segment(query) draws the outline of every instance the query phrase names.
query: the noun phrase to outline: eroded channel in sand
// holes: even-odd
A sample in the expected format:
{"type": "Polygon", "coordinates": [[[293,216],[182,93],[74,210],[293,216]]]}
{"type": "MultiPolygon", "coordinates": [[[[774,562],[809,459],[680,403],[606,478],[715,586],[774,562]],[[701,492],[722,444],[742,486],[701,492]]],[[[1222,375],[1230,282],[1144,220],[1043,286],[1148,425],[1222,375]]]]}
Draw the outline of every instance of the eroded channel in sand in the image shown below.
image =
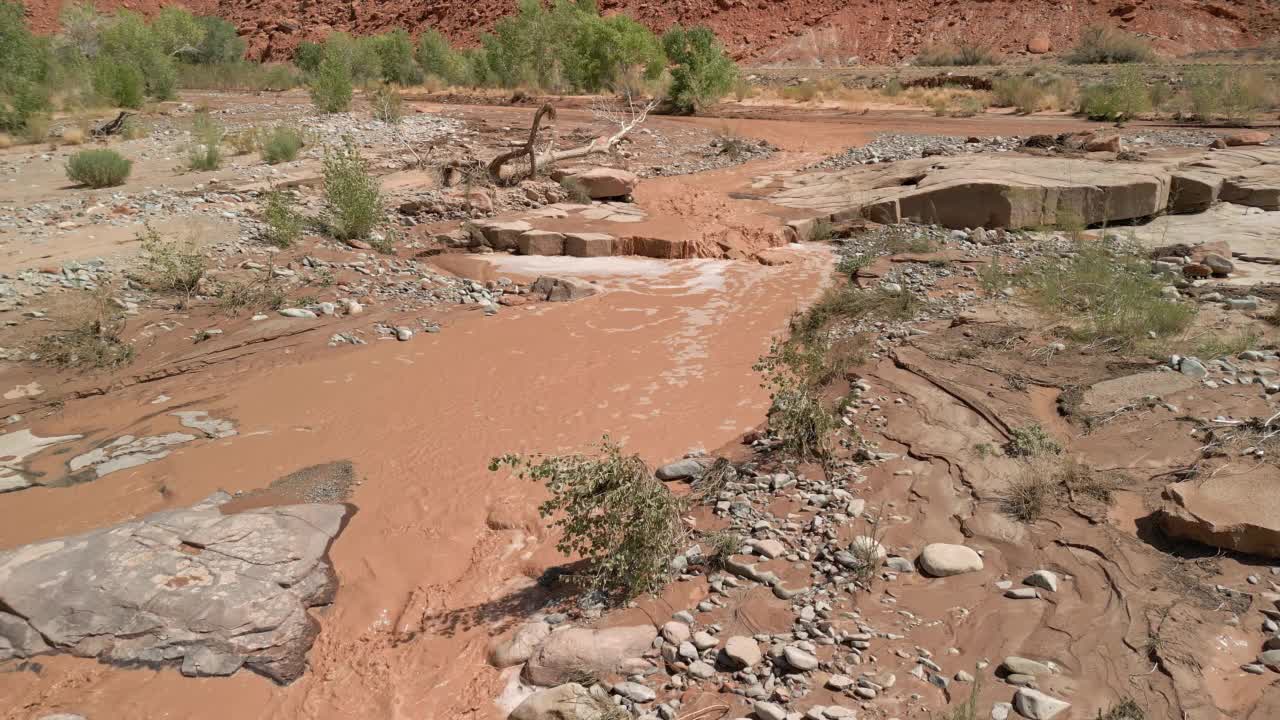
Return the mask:
{"type": "MultiPolygon", "coordinates": [[[[659,261],[624,258],[575,262],[557,259],[556,271],[595,279],[606,292],[576,303],[508,309],[494,318],[464,311],[446,320],[444,333],[325,354],[212,386],[203,377],[177,378],[82,402],[34,428],[43,436],[78,426],[127,431],[157,411],[150,401],[164,393],[174,404],[200,402],[236,419],[241,436],[180,450],[157,462],[69,488],[36,489],[0,496],[0,548],[97,527],[145,512],[188,504],[218,489],[252,491],[299,467],[350,458],[362,481],[351,499],[359,511],[331,552],[342,588],[324,617],[307,676],[283,689],[245,671],[229,679],[184,679],[173,669],[119,669],[65,656],[39,657],[43,670],[0,674],[6,719],[60,709],[97,717],[160,718],[419,718],[498,717],[493,701],[503,684],[483,658],[490,629],[528,610],[523,591],[543,569],[560,561],[537,529],[538,487],[485,471],[486,460],[499,452],[580,449],[607,432],[651,461],[665,460],[695,447],[715,448],[760,422],[767,399],[751,366],[792,313],[820,289],[830,264],[826,250],[796,247],[794,263],[778,267],[723,261],[659,261]]],[[[544,272],[529,259],[508,259],[493,270],[513,274],[544,272]]]]}

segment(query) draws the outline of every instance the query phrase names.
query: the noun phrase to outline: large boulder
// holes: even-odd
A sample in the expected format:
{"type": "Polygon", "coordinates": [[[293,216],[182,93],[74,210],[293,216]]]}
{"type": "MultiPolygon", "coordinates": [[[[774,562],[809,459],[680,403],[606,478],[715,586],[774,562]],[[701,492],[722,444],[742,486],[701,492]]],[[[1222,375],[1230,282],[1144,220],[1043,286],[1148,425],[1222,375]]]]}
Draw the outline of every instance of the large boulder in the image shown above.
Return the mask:
{"type": "Polygon", "coordinates": [[[495,250],[503,251],[517,249],[520,237],[534,228],[528,223],[520,220],[508,221],[489,220],[480,222],[473,225],[473,240],[476,245],[489,247],[495,250]]]}
{"type": "Polygon", "coordinates": [[[615,240],[613,236],[602,233],[566,233],[564,241],[564,254],[576,257],[599,257],[610,256],[614,254],[615,240]]]}
{"type": "Polygon", "coordinates": [[[581,685],[574,683],[569,683],[536,692],[526,699],[510,713],[507,720],[597,720],[602,717],[599,698],[593,697],[589,691],[581,685]]]}
{"type": "Polygon", "coordinates": [[[1160,527],[1169,535],[1224,549],[1280,559],[1280,473],[1265,465],[1235,473],[1224,473],[1211,476],[1204,480],[1169,484],[1163,492],[1164,502],[1159,512],[1160,527]]]}
{"type": "Polygon", "coordinates": [[[531,287],[531,293],[541,299],[551,302],[566,302],[578,300],[596,294],[596,288],[587,281],[575,278],[566,278],[547,276],[541,276],[535,280],[531,287]]]}
{"type": "Polygon", "coordinates": [[[231,499],[224,492],[189,508],[168,511],[84,534],[26,545],[0,554],[0,654],[0,660],[54,650],[121,664],[180,664],[185,675],[227,675],[243,666],[283,684],[303,674],[306,653],[320,629],[306,609],[331,602],[337,584],[327,553],[351,508],[337,504],[309,504],[260,508],[225,515],[219,507],[231,499]]]}
{"type": "Polygon", "coordinates": [[[587,194],[593,199],[603,199],[629,197],[640,180],[634,173],[617,168],[598,167],[568,176],[574,181],[581,185],[587,194]]]}
{"type": "Polygon", "coordinates": [[[1031,36],[1027,43],[1027,51],[1032,54],[1044,54],[1052,51],[1052,44],[1051,39],[1048,33],[1044,31],[1040,31],[1031,36]]]}
{"type": "Polygon", "coordinates": [[[519,254],[526,255],[558,256],[564,254],[564,246],[565,236],[561,233],[536,229],[523,232],[517,240],[517,249],[519,254]]]}
{"type": "Polygon", "coordinates": [[[603,675],[617,672],[625,661],[640,658],[651,646],[658,633],[656,627],[645,625],[602,629],[568,628],[555,631],[541,643],[525,665],[524,676],[530,683],[542,686],[554,686],[568,681],[585,670],[603,675]]]}
{"type": "Polygon", "coordinates": [[[1229,147],[1235,147],[1261,145],[1267,142],[1271,136],[1269,132],[1258,130],[1244,130],[1229,135],[1224,138],[1225,145],[1229,147]]]}
{"type": "Polygon", "coordinates": [[[1241,172],[1234,176],[1225,179],[1220,193],[1221,201],[1261,208],[1265,210],[1280,210],[1280,165],[1264,165],[1241,172]]]}
{"type": "Polygon", "coordinates": [[[983,561],[976,551],[966,546],[942,543],[934,543],[926,546],[919,557],[919,563],[922,571],[926,574],[933,577],[944,577],[983,570],[983,561]]]}
{"type": "Polygon", "coordinates": [[[548,623],[541,621],[525,623],[509,638],[492,646],[489,656],[490,664],[497,668],[505,668],[526,662],[532,655],[538,645],[550,635],[551,627],[548,623]]]}

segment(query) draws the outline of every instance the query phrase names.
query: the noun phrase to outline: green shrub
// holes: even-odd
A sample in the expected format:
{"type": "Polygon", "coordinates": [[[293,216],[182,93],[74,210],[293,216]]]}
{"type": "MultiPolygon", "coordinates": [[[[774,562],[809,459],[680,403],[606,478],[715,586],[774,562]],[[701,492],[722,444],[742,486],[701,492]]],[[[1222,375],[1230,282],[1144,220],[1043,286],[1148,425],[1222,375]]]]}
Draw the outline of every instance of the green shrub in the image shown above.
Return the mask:
{"type": "Polygon", "coordinates": [[[176,68],[172,57],[166,53],[159,38],[136,12],[121,10],[116,13],[102,30],[97,62],[110,62],[135,68],[144,80],[147,94],[159,100],[172,99],[176,85],[176,68]]]}
{"type": "Polygon", "coordinates": [[[79,184],[94,188],[102,188],[121,185],[128,176],[131,170],[132,162],[114,151],[106,149],[81,150],[70,157],[66,165],[66,172],[69,179],[79,184]]]}
{"type": "Polygon", "coordinates": [[[276,125],[260,137],[260,150],[262,158],[265,162],[272,165],[295,160],[305,143],[303,133],[297,128],[286,125],[276,125]]]}
{"type": "Polygon", "coordinates": [[[140,108],[145,100],[146,83],[141,69],[131,64],[122,64],[111,58],[103,57],[93,62],[92,67],[94,89],[100,96],[121,107],[132,108],[140,108]]]}
{"type": "Polygon", "coordinates": [[[989,49],[976,44],[975,43],[944,43],[928,46],[916,57],[915,64],[919,66],[987,66],[1000,64],[999,58],[989,49]]]}
{"type": "Polygon", "coordinates": [[[404,117],[402,97],[393,86],[386,84],[379,84],[369,95],[369,100],[373,116],[380,121],[390,124],[398,123],[404,117]]]}
{"type": "Polygon", "coordinates": [[[1112,121],[1131,119],[1151,109],[1151,101],[1149,92],[1140,74],[1130,67],[1117,72],[1109,79],[1101,83],[1085,87],[1081,93],[1079,111],[1091,120],[1112,121]]]}
{"type": "Polygon", "coordinates": [[[1017,457],[1034,457],[1046,454],[1056,454],[1061,452],[1061,446],[1038,425],[1033,424],[1010,430],[1010,439],[1007,450],[1010,456],[1017,457]]]}
{"type": "Polygon", "coordinates": [[[556,548],[567,555],[583,557],[587,562],[586,570],[574,578],[583,588],[627,598],[660,590],[670,575],[671,560],[682,551],[686,533],[680,516],[685,504],[656,479],[639,455],[623,456],[620,447],[605,437],[596,455],[527,456],[507,455],[490,461],[491,472],[507,466],[521,477],[545,484],[551,497],[538,507],[543,518],[554,518],[552,526],[563,531],[556,548]]]}
{"type": "Polygon", "coordinates": [[[380,78],[383,83],[392,83],[404,86],[417,84],[423,80],[423,72],[419,67],[414,57],[414,46],[412,40],[404,29],[396,29],[388,33],[374,36],[369,39],[380,62],[380,78]]]}
{"type": "Polygon", "coordinates": [[[318,68],[324,56],[323,45],[311,42],[305,41],[300,43],[294,51],[293,60],[294,64],[301,70],[306,73],[314,73],[318,68]]]}
{"type": "Polygon", "coordinates": [[[245,41],[238,35],[235,25],[219,17],[203,16],[195,18],[201,27],[203,34],[191,59],[196,63],[203,65],[228,64],[238,64],[242,62],[246,47],[245,41]]]}
{"type": "Polygon", "coordinates": [[[1149,45],[1140,38],[1120,30],[1104,26],[1093,26],[1084,30],[1079,41],[1065,59],[1069,64],[1113,64],[1151,62],[1155,56],[1149,45]]]}
{"type": "Polygon", "coordinates": [[[325,223],[334,237],[342,240],[367,238],[374,227],[382,221],[383,209],[379,181],[369,173],[365,162],[352,143],[348,140],[342,148],[327,152],[324,160],[325,206],[325,223]]]}
{"type": "Polygon", "coordinates": [[[993,83],[992,91],[994,98],[994,104],[998,107],[1013,107],[1021,114],[1031,114],[1038,110],[1045,93],[1032,79],[1024,77],[997,78],[993,83]]]}
{"type": "Polygon", "coordinates": [[[256,126],[251,126],[238,131],[232,132],[226,134],[226,141],[233,149],[234,154],[239,155],[245,155],[256,151],[260,144],[261,140],[261,130],[256,126]]]}
{"type": "Polygon", "coordinates": [[[736,66],[726,53],[710,29],[700,26],[688,29],[675,25],[663,37],[663,45],[671,64],[671,83],[668,93],[668,99],[675,111],[688,114],[696,113],[702,108],[717,101],[732,89],[737,73],[736,66]]]}
{"type": "Polygon", "coordinates": [[[758,360],[753,368],[764,376],[764,386],[770,390],[771,406],[769,413],[769,427],[781,442],[781,448],[788,456],[801,461],[817,460],[825,462],[830,454],[830,434],[837,427],[834,415],[823,406],[820,389],[827,379],[825,369],[825,356],[828,346],[824,338],[810,337],[793,337],[791,341],[773,344],[769,353],[758,360]]]}
{"type": "Polygon", "coordinates": [[[197,56],[206,31],[205,26],[198,21],[196,17],[184,9],[174,6],[163,7],[150,23],[150,31],[166,56],[177,57],[193,61],[197,56]]]}
{"type": "Polygon", "coordinates": [[[189,169],[199,171],[209,171],[218,169],[221,165],[222,159],[222,153],[221,144],[225,135],[225,131],[222,125],[214,119],[206,112],[196,113],[193,120],[192,145],[189,151],[188,164],[189,169]]]}
{"type": "Polygon", "coordinates": [[[424,75],[436,77],[449,84],[462,84],[470,79],[463,56],[452,48],[446,39],[437,30],[429,28],[420,35],[415,53],[415,58],[424,75]]]}
{"type": "Polygon", "coordinates": [[[301,237],[304,226],[304,219],[294,208],[292,196],[280,189],[273,189],[267,195],[263,213],[263,220],[266,226],[263,232],[263,240],[268,244],[281,248],[289,248],[301,237]]]}
{"type": "Polygon", "coordinates": [[[309,83],[310,96],[317,109],[324,113],[335,113],[349,110],[353,94],[353,83],[350,65],[338,55],[326,53],[316,70],[309,83]]]}
{"type": "Polygon", "coordinates": [[[277,63],[262,64],[240,60],[238,61],[201,65],[183,64],[178,67],[178,85],[183,88],[202,90],[235,91],[281,91],[298,87],[302,82],[302,78],[293,66],[277,63]]]}
{"type": "Polygon", "coordinates": [[[0,74],[0,131],[15,132],[24,127],[31,115],[47,111],[50,107],[48,85],[53,68],[53,53],[48,41],[33,35],[26,26],[22,4],[0,0],[0,66],[3,70],[0,74]]]}
{"type": "Polygon", "coordinates": [[[1031,266],[1022,273],[1020,280],[1027,289],[1030,302],[1044,311],[1075,321],[1074,333],[1079,340],[1105,341],[1118,346],[1132,346],[1143,341],[1152,333],[1157,337],[1168,337],[1184,330],[1195,316],[1195,306],[1166,299],[1161,292],[1165,282],[1151,274],[1149,261],[1139,256],[1109,250],[1103,243],[1081,242],[1068,258],[1050,258],[1031,266]]]}

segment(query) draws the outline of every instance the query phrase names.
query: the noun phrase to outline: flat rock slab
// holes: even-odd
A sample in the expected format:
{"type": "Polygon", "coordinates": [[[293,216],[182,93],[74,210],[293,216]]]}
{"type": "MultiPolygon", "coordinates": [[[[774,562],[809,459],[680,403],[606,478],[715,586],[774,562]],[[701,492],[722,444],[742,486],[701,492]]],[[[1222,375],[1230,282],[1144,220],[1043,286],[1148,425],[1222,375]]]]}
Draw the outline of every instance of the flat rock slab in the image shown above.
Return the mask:
{"type": "Polygon", "coordinates": [[[785,207],[811,211],[815,217],[829,217],[837,221],[863,217],[886,224],[907,221],[939,224],[951,228],[1020,228],[1056,226],[1068,220],[1090,225],[1156,216],[1168,210],[1181,212],[1205,210],[1219,195],[1223,201],[1269,209],[1280,206],[1280,148],[1260,147],[1217,151],[1183,150],[1155,153],[1140,162],[1113,162],[1084,158],[1051,158],[1021,153],[979,154],[941,158],[923,158],[784,177],[768,200],[785,207]]]}
{"type": "Polygon", "coordinates": [[[1088,417],[1095,417],[1113,412],[1149,396],[1161,398],[1180,392],[1199,387],[1200,383],[1195,379],[1179,373],[1159,372],[1144,372],[1115,378],[1096,383],[1085,390],[1078,412],[1088,417]]]}
{"type": "Polygon", "coordinates": [[[337,584],[327,553],[352,508],[341,504],[306,504],[259,508],[225,515],[220,508],[232,498],[221,492],[190,508],[168,511],[84,534],[26,545],[0,554],[0,659],[23,658],[48,652],[67,652],[109,663],[157,665],[178,663],[187,675],[229,675],[244,667],[284,684],[297,679],[305,669],[305,655],[320,629],[306,609],[331,602],[337,584]]]}
{"type": "Polygon", "coordinates": [[[1280,559],[1280,470],[1268,465],[1259,465],[1236,473],[1223,473],[1200,482],[1170,483],[1164,491],[1164,503],[1159,513],[1160,525],[1169,535],[1224,549],[1280,559]]]}
{"type": "Polygon", "coordinates": [[[74,435],[43,437],[37,436],[28,429],[24,429],[0,435],[0,493],[24,489],[33,486],[32,476],[24,469],[24,463],[27,458],[36,454],[47,447],[82,438],[82,435],[74,435]]]}

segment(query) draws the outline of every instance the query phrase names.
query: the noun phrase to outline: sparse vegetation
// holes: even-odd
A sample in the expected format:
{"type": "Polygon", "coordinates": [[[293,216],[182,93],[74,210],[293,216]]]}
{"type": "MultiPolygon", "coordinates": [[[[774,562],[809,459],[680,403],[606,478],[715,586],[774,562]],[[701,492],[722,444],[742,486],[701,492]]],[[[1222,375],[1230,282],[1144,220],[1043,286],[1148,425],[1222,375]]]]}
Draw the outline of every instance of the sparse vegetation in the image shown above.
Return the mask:
{"type": "Polygon", "coordinates": [[[1277,102],[1276,90],[1261,71],[1236,68],[1215,68],[1203,67],[1190,70],[1185,81],[1186,91],[1186,116],[1199,122],[1208,123],[1219,121],[1228,125],[1245,126],[1250,124],[1257,114],[1277,102]]]}
{"type": "Polygon", "coordinates": [[[289,248],[301,237],[304,226],[304,221],[301,215],[295,210],[292,196],[285,191],[273,188],[267,195],[263,211],[263,221],[265,225],[263,233],[263,241],[270,245],[281,248],[289,248]]]}
{"type": "Polygon", "coordinates": [[[324,221],[333,237],[343,240],[367,238],[374,227],[382,221],[382,199],[378,180],[369,173],[366,163],[352,143],[347,142],[341,148],[327,152],[324,162],[325,206],[324,221]]]}
{"type": "Polygon", "coordinates": [[[181,242],[164,238],[148,223],[139,236],[145,258],[142,282],[156,292],[173,292],[182,294],[184,305],[196,291],[207,270],[209,262],[192,240],[181,242]]]}
{"type": "Polygon", "coordinates": [[[225,311],[232,314],[248,311],[267,310],[278,310],[283,307],[287,299],[284,290],[268,275],[261,280],[229,283],[219,289],[218,300],[219,306],[225,311]]]}
{"type": "Polygon", "coordinates": [[[402,98],[393,86],[386,84],[379,84],[370,94],[369,99],[373,116],[380,121],[391,124],[399,123],[404,115],[402,98]]]}
{"type": "Polygon", "coordinates": [[[1146,717],[1145,712],[1132,698],[1127,698],[1116,704],[1111,706],[1105,714],[1100,711],[1098,713],[1098,720],[1145,720],[1146,717]]]}
{"type": "Polygon", "coordinates": [[[261,137],[260,148],[262,159],[267,163],[272,165],[295,160],[305,144],[303,133],[297,128],[287,125],[275,125],[261,137]]]}
{"type": "Polygon", "coordinates": [[[1067,62],[1073,64],[1111,64],[1151,62],[1154,58],[1154,54],[1148,44],[1142,39],[1118,29],[1104,26],[1093,26],[1084,30],[1077,44],[1066,57],[1067,62]]]}
{"type": "Polygon", "coordinates": [[[830,434],[836,427],[836,418],[822,403],[821,388],[829,379],[826,363],[827,339],[816,335],[801,339],[793,338],[785,342],[774,342],[769,353],[756,362],[754,369],[763,375],[763,386],[771,392],[769,427],[781,442],[781,449],[787,456],[803,461],[819,461],[825,464],[830,455],[830,434]]]}
{"type": "Polygon", "coordinates": [[[833,236],[834,232],[834,228],[831,222],[828,218],[823,217],[814,220],[809,240],[816,242],[828,242],[833,236]]]}
{"type": "Polygon", "coordinates": [[[1069,257],[1047,259],[1032,266],[1021,275],[1021,282],[1027,288],[1030,301],[1044,311],[1073,321],[1072,334],[1076,339],[1102,342],[1121,347],[1133,346],[1151,337],[1158,338],[1176,335],[1188,326],[1195,314],[1194,306],[1167,299],[1162,294],[1162,282],[1150,274],[1150,263],[1140,256],[1110,249],[1103,243],[1079,243],[1069,257]]]}
{"type": "Polygon", "coordinates": [[[256,126],[251,126],[238,131],[226,134],[226,140],[231,146],[236,155],[245,155],[256,151],[260,144],[260,140],[261,130],[256,126]]]}
{"type": "Polygon", "coordinates": [[[109,288],[103,287],[90,293],[82,305],[67,321],[64,327],[45,336],[38,342],[36,350],[42,362],[61,368],[91,368],[106,369],[124,366],[133,360],[134,347],[122,338],[125,324],[122,311],[114,302],[109,288]]]}
{"type": "Polygon", "coordinates": [[[1079,111],[1091,120],[1106,121],[1121,121],[1133,118],[1152,109],[1150,94],[1141,76],[1135,69],[1125,68],[1114,73],[1107,79],[1097,84],[1087,86],[1081,91],[1079,111]]]}
{"type": "Polygon", "coordinates": [[[208,171],[217,170],[222,164],[222,151],[221,146],[225,133],[224,126],[207,113],[197,113],[193,120],[192,138],[193,142],[189,152],[188,163],[189,169],[197,171],[208,171]]]}
{"type": "Polygon", "coordinates": [[[962,42],[935,44],[927,47],[916,57],[915,64],[921,66],[987,66],[1000,64],[999,58],[988,48],[973,43],[962,42]]]}
{"type": "Polygon", "coordinates": [[[700,540],[704,546],[703,551],[707,564],[713,568],[723,568],[726,560],[731,556],[738,553],[743,544],[742,536],[728,530],[711,533],[703,536],[700,540]]]}
{"type": "Polygon", "coordinates": [[[567,176],[561,179],[560,184],[562,188],[567,194],[570,202],[586,205],[591,204],[592,199],[585,185],[575,178],[567,176]]]}
{"type": "Polygon", "coordinates": [[[90,149],[77,152],[68,159],[66,166],[67,177],[75,183],[96,189],[120,185],[127,179],[132,167],[132,162],[113,150],[103,149],[90,149]]]}
{"type": "Polygon", "coordinates": [[[1118,484],[1111,475],[1094,471],[1083,464],[1054,455],[1043,455],[1029,459],[999,497],[1001,509],[1006,515],[1023,522],[1034,522],[1065,502],[1079,503],[1088,501],[1109,505],[1118,484]]]}
{"type": "Polygon", "coordinates": [[[345,112],[349,110],[354,92],[353,87],[352,69],[347,59],[337,52],[326,52],[315,72],[310,79],[308,86],[312,102],[320,112],[327,113],[345,112]]]}
{"type": "Polygon", "coordinates": [[[538,508],[544,518],[555,518],[551,525],[563,532],[556,548],[565,554],[581,556],[588,563],[584,571],[573,578],[584,588],[626,598],[660,589],[670,575],[670,560],[683,550],[685,531],[680,516],[684,504],[656,479],[639,455],[624,455],[620,446],[605,437],[593,455],[529,456],[507,455],[490,461],[492,472],[507,466],[521,477],[545,484],[551,497],[538,508]]]}
{"type": "Polygon", "coordinates": [[[982,674],[980,669],[975,674],[975,680],[972,686],[968,697],[963,703],[953,708],[943,716],[940,720],[983,720],[979,712],[979,697],[982,686],[982,674]]]}

